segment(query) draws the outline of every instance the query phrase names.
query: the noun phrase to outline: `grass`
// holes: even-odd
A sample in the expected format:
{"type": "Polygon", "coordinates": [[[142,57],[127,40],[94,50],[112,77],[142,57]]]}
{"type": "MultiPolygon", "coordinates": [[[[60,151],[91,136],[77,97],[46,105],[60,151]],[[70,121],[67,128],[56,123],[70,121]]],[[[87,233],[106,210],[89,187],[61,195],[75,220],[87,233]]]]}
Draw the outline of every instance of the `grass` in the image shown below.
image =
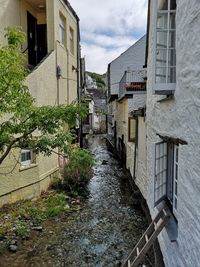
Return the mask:
{"type": "Polygon", "coordinates": [[[20,221],[16,228],[16,231],[17,235],[23,239],[25,239],[29,237],[29,226],[26,222],[22,221],[20,221]]]}
{"type": "MultiPolygon", "coordinates": [[[[43,194],[38,200],[34,201],[29,200],[25,201],[22,201],[12,205],[7,205],[0,209],[0,241],[4,242],[6,236],[7,240],[11,236],[13,236],[13,232],[22,239],[25,239],[29,237],[29,233],[32,226],[38,226],[42,224],[46,220],[57,216],[61,216],[64,212],[67,204],[66,197],[63,193],[59,193],[55,191],[43,194]]],[[[0,254],[4,247],[4,244],[0,244],[0,254]]]]}

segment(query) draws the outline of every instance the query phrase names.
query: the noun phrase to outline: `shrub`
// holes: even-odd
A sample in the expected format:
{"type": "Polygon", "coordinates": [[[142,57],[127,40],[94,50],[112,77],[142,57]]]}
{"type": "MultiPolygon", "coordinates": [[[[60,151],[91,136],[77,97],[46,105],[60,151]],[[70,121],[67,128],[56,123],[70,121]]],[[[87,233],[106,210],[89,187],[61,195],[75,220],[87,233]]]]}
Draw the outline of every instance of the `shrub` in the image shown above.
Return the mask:
{"type": "Polygon", "coordinates": [[[63,183],[64,187],[70,194],[74,196],[81,195],[86,195],[87,191],[87,185],[90,178],[91,168],[94,164],[94,160],[93,156],[89,151],[85,149],[81,149],[76,147],[77,148],[73,148],[70,152],[68,163],[66,165],[64,169],[64,181],[63,183]]]}

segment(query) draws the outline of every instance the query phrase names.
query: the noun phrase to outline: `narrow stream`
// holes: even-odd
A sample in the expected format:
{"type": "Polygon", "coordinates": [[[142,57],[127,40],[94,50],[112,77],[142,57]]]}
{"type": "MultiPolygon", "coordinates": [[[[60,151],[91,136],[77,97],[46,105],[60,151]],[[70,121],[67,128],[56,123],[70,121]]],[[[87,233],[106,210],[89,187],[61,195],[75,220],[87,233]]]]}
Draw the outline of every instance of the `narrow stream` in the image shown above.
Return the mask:
{"type": "Polygon", "coordinates": [[[132,196],[130,186],[121,168],[119,163],[107,149],[105,140],[102,136],[90,137],[89,144],[89,148],[96,157],[96,163],[94,167],[94,174],[90,182],[89,187],[90,195],[83,209],[73,214],[68,214],[61,219],[57,219],[46,224],[45,231],[32,239],[25,242],[19,251],[15,254],[8,253],[7,255],[0,259],[0,267],[8,266],[21,266],[31,266],[35,267],[39,266],[72,267],[111,267],[120,266],[120,262],[123,262],[135,245],[147,226],[147,221],[143,212],[135,208],[132,204],[132,196]]]}

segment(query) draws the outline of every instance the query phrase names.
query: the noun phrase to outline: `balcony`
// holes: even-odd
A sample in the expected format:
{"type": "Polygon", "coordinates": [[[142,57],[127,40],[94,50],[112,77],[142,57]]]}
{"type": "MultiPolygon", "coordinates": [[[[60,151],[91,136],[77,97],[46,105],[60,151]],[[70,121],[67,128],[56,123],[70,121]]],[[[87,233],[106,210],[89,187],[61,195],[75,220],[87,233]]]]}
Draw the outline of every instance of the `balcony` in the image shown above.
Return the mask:
{"type": "Polygon", "coordinates": [[[146,92],[146,70],[136,71],[132,71],[128,70],[127,72],[126,70],[119,84],[119,99],[121,99],[125,97],[132,97],[133,94],[140,94],[146,92]]]}

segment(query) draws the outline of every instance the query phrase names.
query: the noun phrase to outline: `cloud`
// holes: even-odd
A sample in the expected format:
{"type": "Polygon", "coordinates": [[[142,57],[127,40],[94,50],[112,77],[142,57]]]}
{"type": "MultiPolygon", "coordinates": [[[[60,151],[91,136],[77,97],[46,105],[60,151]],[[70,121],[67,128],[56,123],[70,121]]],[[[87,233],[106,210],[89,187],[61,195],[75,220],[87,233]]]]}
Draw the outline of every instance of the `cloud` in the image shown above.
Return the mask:
{"type": "Polygon", "coordinates": [[[118,48],[124,46],[128,46],[137,40],[130,36],[117,35],[117,34],[113,36],[109,36],[105,34],[94,33],[83,31],[82,34],[82,38],[83,42],[90,43],[97,45],[101,47],[110,48],[118,48]]]}
{"type": "Polygon", "coordinates": [[[86,55],[86,65],[88,70],[99,72],[105,72],[107,68],[107,64],[122,53],[138,39],[144,35],[146,26],[147,6],[147,0],[95,0],[70,0],[71,5],[75,10],[80,18],[80,23],[83,55],[86,55]]]}

